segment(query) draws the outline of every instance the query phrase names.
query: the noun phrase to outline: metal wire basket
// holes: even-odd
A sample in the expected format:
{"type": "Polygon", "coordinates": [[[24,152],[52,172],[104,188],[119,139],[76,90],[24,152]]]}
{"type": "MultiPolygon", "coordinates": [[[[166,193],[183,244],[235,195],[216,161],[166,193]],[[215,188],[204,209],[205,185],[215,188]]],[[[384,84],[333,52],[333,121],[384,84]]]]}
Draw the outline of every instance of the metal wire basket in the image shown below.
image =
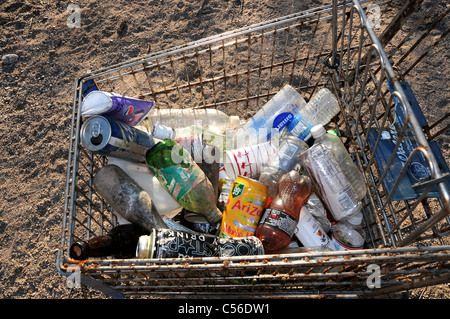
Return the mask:
{"type": "Polygon", "coordinates": [[[431,125],[423,115],[407,80],[434,50],[442,50],[443,40],[448,33],[448,5],[443,1],[371,2],[353,0],[324,6],[214,36],[135,59],[100,70],[79,79],[75,83],[62,238],[57,260],[57,268],[61,274],[72,277],[76,268],[82,284],[93,287],[114,297],[135,296],[186,297],[262,297],[273,296],[296,297],[371,297],[450,281],[449,252],[449,237],[448,150],[448,106],[431,125]],[[339,99],[341,111],[332,123],[341,133],[342,138],[364,175],[368,190],[363,210],[367,243],[363,250],[339,252],[306,251],[274,255],[263,255],[250,257],[155,259],[89,259],[80,263],[68,258],[68,248],[74,240],[85,240],[104,233],[117,224],[116,216],[92,187],[92,177],[108,161],[107,157],[93,154],[82,147],[79,135],[82,122],[80,107],[84,95],[93,84],[102,90],[154,101],[157,108],[185,107],[216,108],[230,115],[251,116],[287,83],[292,84],[307,100],[322,87],[329,87],[339,99]],[[386,132],[390,127],[396,132],[391,156],[383,151],[386,132]],[[423,164],[426,174],[412,183],[415,171],[409,168],[416,162],[423,164]],[[398,167],[399,154],[405,156],[398,167]],[[421,19],[419,24],[410,23],[421,19]]]}

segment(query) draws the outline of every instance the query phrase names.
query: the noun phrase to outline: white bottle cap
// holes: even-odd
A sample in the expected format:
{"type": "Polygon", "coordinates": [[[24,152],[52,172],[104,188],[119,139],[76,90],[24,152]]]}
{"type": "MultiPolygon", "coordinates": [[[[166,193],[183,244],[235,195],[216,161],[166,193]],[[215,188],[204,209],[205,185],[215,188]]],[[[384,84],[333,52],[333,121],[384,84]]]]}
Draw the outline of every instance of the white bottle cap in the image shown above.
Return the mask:
{"type": "Polygon", "coordinates": [[[156,123],[153,127],[152,132],[152,136],[155,138],[160,139],[162,140],[167,138],[172,139],[173,139],[175,135],[175,131],[171,128],[163,125],[157,124],[156,123]]]}
{"type": "Polygon", "coordinates": [[[239,116],[230,116],[229,118],[229,122],[230,128],[239,128],[240,126],[240,121],[239,116]]]}
{"type": "Polygon", "coordinates": [[[316,139],[326,133],[326,131],[323,125],[317,125],[311,128],[311,133],[314,139],[316,139]]]}
{"type": "Polygon", "coordinates": [[[363,216],[361,212],[358,212],[347,220],[350,224],[355,225],[360,225],[362,222],[363,216]]]}

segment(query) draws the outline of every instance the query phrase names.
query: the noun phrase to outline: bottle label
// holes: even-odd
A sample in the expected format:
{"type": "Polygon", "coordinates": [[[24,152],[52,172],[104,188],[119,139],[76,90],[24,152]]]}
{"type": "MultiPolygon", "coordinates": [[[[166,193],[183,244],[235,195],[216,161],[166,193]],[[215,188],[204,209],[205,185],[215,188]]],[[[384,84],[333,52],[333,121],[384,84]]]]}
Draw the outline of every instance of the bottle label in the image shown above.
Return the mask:
{"type": "Polygon", "coordinates": [[[309,212],[307,207],[303,206],[300,215],[299,221],[297,225],[295,230],[295,234],[304,246],[309,247],[320,246],[327,247],[333,250],[333,245],[330,238],[325,232],[319,223],[309,212]]]}
{"type": "Polygon", "coordinates": [[[292,121],[294,117],[292,113],[288,112],[284,112],[278,115],[277,115],[273,122],[273,128],[275,128],[278,132],[292,121]]]}
{"type": "Polygon", "coordinates": [[[324,146],[320,144],[317,144],[309,150],[309,158],[307,168],[311,175],[316,180],[323,198],[327,203],[329,208],[333,214],[334,218],[338,220],[353,212],[359,203],[356,196],[349,182],[332,152],[324,146]]]}
{"type": "Polygon", "coordinates": [[[300,113],[297,113],[292,121],[289,123],[288,128],[289,131],[292,135],[297,137],[305,141],[309,139],[311,136],[311,132],[312,124],[307,121],[302,117],[300,113]]]}
{"type": "Polygon", "coordinates": [[[184,196],[192,189],[198,184],[204,180],[205,176],[202,170],[196,165],[190,165],[190,167],[184,169],[179,166],[174,166],[166,168],[161,168],[159,173],[157,177],[162,183],[175,200],[179,201],[184,196]]]}
{"type": "Polygon", "coordinates": [[[333,235],[331,241],[332,239],[332,245],[334,249],[334,250],[339,251],[356,250],[362,249],[363,247],[364,246],[356,247],[352,247],[348,245],[346,245],[340,241],[333,235]]]}
{"type": "Polygon", "coordinates": [[[268,225],[280,230],[290,237],[294,234],[298,221],[294,218],[288,214],[280,210],[268,208],[265,212],[259,223],[268,225]]]}

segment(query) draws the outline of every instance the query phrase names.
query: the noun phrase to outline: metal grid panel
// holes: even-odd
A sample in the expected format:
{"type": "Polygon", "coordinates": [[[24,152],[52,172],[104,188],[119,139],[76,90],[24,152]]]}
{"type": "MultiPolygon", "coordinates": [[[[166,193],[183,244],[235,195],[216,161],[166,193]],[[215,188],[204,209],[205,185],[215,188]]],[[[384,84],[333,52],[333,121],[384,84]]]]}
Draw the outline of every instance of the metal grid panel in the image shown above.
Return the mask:
{"type": "MultiPolygon", "coordinates": [[[[100,90],[111,91],[138,98],[154,100],[157,108],[212,107],[225,111],[229,115],[251,116],[287,83],[295,86],[307,100],[321,87],[330,87],[340,99],[341,113],[332,123],[343,133],[342,138],[364,172],[369,191],[365,202],[364,217],[365,228],[368,235],[367,249],[358,252],[304,253],[246,258],[135,260],[91,260],[81,263],[85,282],[101,290],[108,286],[127,295],[200,296],[219,296],[231,293],[235,296],[247,297],[250,290],[255,297],[280,295],[287,296],[338,295],[355,296],[400,290],[410,287],[448,281],[448,231],[437,231],[436,223],[429,221],[444,216],[442,223],[448,225],[448,194],[444,188],[443,199],[396,202],[392,200],[384,185],[366,136],[368,126],[385,127],[393,122],[393,96],[403,97],[404,91],[397,87],[394,95],[388,93],[386,79],[395,80],[395,75],[373,30],[367,26],[367,19],[358,1],[326,6],[225,33],[109,67],[79,79],[74,88],[74,103],[67,182],[66,201],[61,248],[58,255],[58,268],[62,274],[67,274],[67,266],[72,263],[66,250],[74,240],[86,240],[107,231],[116,224],[115,216],[92,187],[92,178],[98,170],[108,159],[88,152],[79,144],[79,133],[82,121],[79,114],[83,87],[93,79],[100,90]],[[369,290],[366,280],[370,274],[368,268],[373,263],[382,268],[382,290],[369,290]],[[425,249],[419,247],[390,249],[411,243],[432,246],[425,249]],[[432,233],[423,233],[432,226],[432,233]]],[[[409,134],[416,135],[422,133],[412,128],[409,134]]],[[[385,31],[379,39],[389,42],[384,35],[390,33],[385,31]]],[[[368,7],[373,2],[364,2],[364,8],[368,7]]],[[[387,3],[377,3],[382,7],[387,3]]]]}

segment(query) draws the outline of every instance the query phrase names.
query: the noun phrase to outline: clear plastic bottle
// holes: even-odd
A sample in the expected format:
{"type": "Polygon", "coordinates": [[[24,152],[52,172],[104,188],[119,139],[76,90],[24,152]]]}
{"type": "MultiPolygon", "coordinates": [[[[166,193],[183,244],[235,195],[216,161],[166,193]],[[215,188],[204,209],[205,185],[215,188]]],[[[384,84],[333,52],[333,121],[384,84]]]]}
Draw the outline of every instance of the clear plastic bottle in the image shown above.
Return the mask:
{"type": "Polygon", "coordinates": [[[308,174],[312,179],[322,198],[336,221],[348,218],[360,211],[362,206],[362,202],[367,190],[362,174],[352,160],[350,155],[341,141],[337,136],[327,133],[322,125],[312,127],[311,132],[315,140],[314,145],[301,155],[301,161],[308,174]]]}
{"type": "Polygon", "coordinates": [[[362,222],[363,216],[361,212],[357,213],[357,214],[346,220],[338,222],[332,229],[332,242],[335,250],[341,251],[344,250],[353,250],[362,249],[364,245],[365,241],[365,233],[363,228],[361,224],[362,222]]]}
{"type": "Polygon", "coordinates": [[[260,182],[268,186],[268,196],[273,199],[276,195],[278,182],[284,174],[296,168],[296,165],[300,163],[300,154],[308,149],[308,145],[300,139],[290,135],[282,137],[279,142],[279,146],[278,151],[271,156],[268,163],[264,168],[259,178],[260,182]]]}
{"type": "Polygon", "coordinates": [[[274,96],[251,118],[247,122],[242,129],[237,130],[233,138],[234,143],[236,148],[240,148],[249,146],[253,144],[263,143],[269,141],[273,132],[281,129],[294,118],[294,116],[306,103],[303,97],[290,85],[286,85],[274,96]],[[255,136],[257,136],[257,140],[255,140],[255,136]]]}
{"type": "Polygon", "coordinates": [[[156,124],[160,124],[172,128],[179,128],[188,127],[194,125],[209,129],[217,133],[224,134],[227,128],[234,128],[239,127],[240,121],[238,116],[229,116],[223,112],[214,108],[196,109],[191,108],[179,109],[163,109],[153,108],[144,120],[149,128],[151,128],[156,124]]]}
{"type": "Polygon", "coordinates": [[[311,182],[309,176],[301,175],[297,170],[293,170],[288,173],[284,174],[280,180],[278,186],[278,193],[264,213],[256,230],[255,234],[262,242],[266,253],[270,254],[275,253],[282,249],[287,247],[295,231],[299,219],[300,211],[304,203],[307,201],[311,191],[311,182]]]}
{"type": "Polygon", "coordinates": [[[293,135],[305,141],[311,137],[310,131],[313,126],[321,124],[324,125],[328,123],[332,118],[338,114],[340,110],[338,102],[333,93],[328,88],[321,88],[311,99],[305,106],[301,107],[298,113],[296,113],[294,118],[287,126],[288,131],[293,135]]]}

